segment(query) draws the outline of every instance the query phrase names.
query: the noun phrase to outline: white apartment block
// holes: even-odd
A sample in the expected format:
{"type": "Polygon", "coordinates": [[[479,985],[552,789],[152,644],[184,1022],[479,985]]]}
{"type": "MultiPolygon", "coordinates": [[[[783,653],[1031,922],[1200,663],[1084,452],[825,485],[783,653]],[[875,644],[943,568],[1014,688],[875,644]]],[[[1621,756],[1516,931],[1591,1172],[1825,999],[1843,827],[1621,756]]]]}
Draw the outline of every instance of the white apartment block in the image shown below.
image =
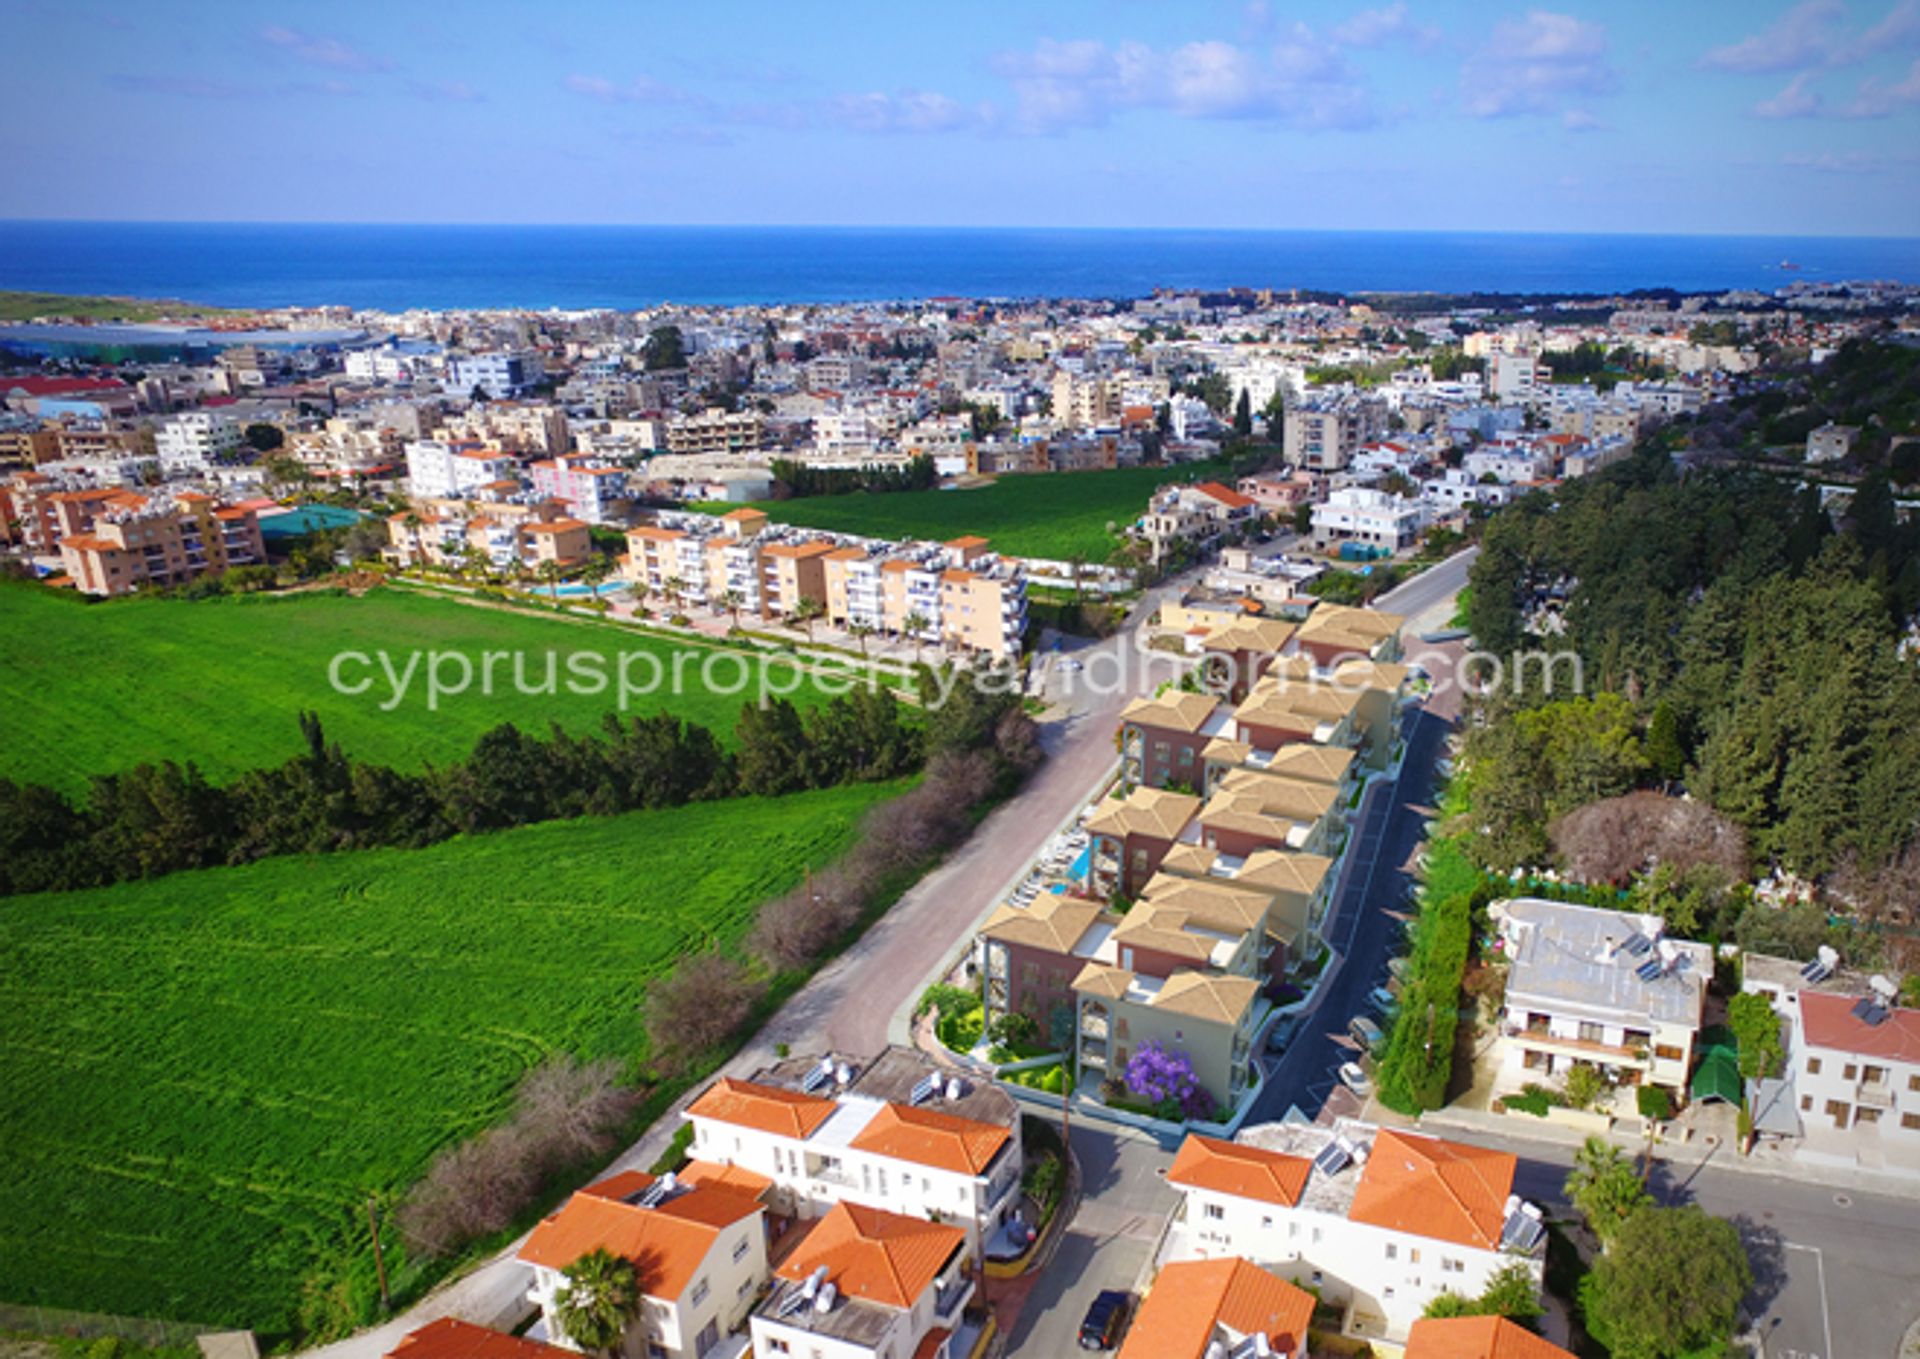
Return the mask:
{"type": "Polygon", "coordinates": [[[1344,542],[1356,542],[1398,553],[1416,544],[1426,524],[1426,513],[1420,502],[1366,487],[1347,487],[1331,492],[1326,501],[1312,508],[1312,533],[1315,547],[1323,550],[1344,542]]]}
{"type": "Polygon", "coordinates": [[[1475,480],[1490,474],[1502,483],[1521,483],[1539,479],[1547,471],[1545,454],[1533,448],[1521,446],[1497,445],[1474,450],[1464,456],[1460,470],[1475,480]]]}
{"type": "Polygon", "coordinates": [[[518,481],[520,472],[519,459],[502,452],[452,444],[435,439],[407,443],[406,457],[409,492],[414,499],[457,499],[465,497],[482,487],[500,481],[518,481]]]}
{"type": "Polygon", "coordinates": [[[236,453],[245,443],[243,427],[233,417],[211,412],[195,411],[171,417],[157,429],[155,439],[156,451],[165,472],[171,474],[201,472],[236,453]]]}
{"type": "Polygon", "coordinates": [[[1868,979],[1836,973],[1837,957],[1825,949],[1820,959],[1804,965],[1749,954],[1743,958],[1743,990],[1765,995],[1784,1020],[1783,1040],[1787,1055],[1785,1078],[1756,1111],[1759,1130],[1806,1137],[1800,1157],[1828,1162],[1920,1170],[1920,1009],[1899,1006],[1896,987],[1885,976],[1868,979]]]}
{"type": "Polygon", "coordinates": [[[863,1068],[831,1059],[782,1063],[751,1081],[721,1078],[686,1110],[695,1131],[691,1153],[701,1160],[742,1168],[772,1180],[769,1203],[779,1213],[814,1219],[842,1200],[959,1228],[976,1254],[1015,1204],[1023,1166],[1017,1108],[1003,1092],[938,1072],[909,1052],[895,1049],[863,1068]]]}
{"type": "Polygon", "coordinates": [[[755,1299],[769,1277],[763,1180],[695,1161],[679,1173],[658,1178],[641,1171],[624,1171],[574,1194],[561,1209],[535,1226],[517,1256],[533,1270],[527,1299],[542,1311],[551,1343],[573,1350],[556,1312],[557,1296],[566,1283],[566,1270],[582,1256],[600,1247],[633,1262],[643,1290],[642,1306],[615,1352],[622,1359],[700,1359],[745,1324],[755,1299]]]}
{"type": "Polygon", "coordinates": [[[1340,1118],[1332,1127],[1270,1123],[1244,1130],[1233,1143],[1189,1134],[1166,1177],[1184,1195],[1163,1247],[1162,1262],[1238,1257],[1319,1293],[1323,1301],[1345,1308],[1344,1335],[1399,1346],[1430,1303],[1443,1292],[1475,1298],[1498,1271],[1519,1262],[1539,1281],[1544,1267],[1545,1231],[1539,1210],[1512,1192],[1517,1158],[1508,1153],[1340,1118]]]}
{"type": "Polygon", "coordinates": [[[1552,1084],[1578,1063],[1592,1064],[1608,1079],[1624,1086],[1648,1083],[1676,1090],[1686,1086],[1713,968],[1712,949],[1703,944],[1666,938],[1660,918],[1531,898],[1516,898],[1494,903],[1489,911],[1511,961],[1499,1034],[1500,1065],[1495,1088],[1512,1091],[1528,1083],[1552,1084]]]}
{"type": "Polygon", "coordinates": [[[1283,453],[1290,464],[1316,471],[1342,471],[1360,446],[1377,440],[1386,430],[1387,404],[1378,398],[1349,395],[1317,396],[1288,406],[1283,417],[1283,453]]]}
{"type": "Polygon", "coordinates": [[[451,357],[448,363],[448,385],[451,390],[462,395],[470,393],[476,388],[482,389],[490,399],[501,399],[516,395],[540,383],[544,377],[544,363],[539,355],[531,351],[499,351],[451,357]]]}
{"type": "Polygon", "coordinates": [[[1496,400],[1505,403],[1522,403],[1532,398],[1542,390],[1551,387],[1551,370],[1540,364],[1532,351],[1496,352],[1488,356],[1488,376],[1491,393],[1496,400]]]}
{"type": "Polygon", "coordinates": [[[1420,483],[1421,499],[1439,514],[1452,514],[1471,504],[1503,505],[1511,498],[1511,491],[1505,484],[1483,484],[1478,477],[1460,469],[1445,469],[1439,476],[1420,483]]]}

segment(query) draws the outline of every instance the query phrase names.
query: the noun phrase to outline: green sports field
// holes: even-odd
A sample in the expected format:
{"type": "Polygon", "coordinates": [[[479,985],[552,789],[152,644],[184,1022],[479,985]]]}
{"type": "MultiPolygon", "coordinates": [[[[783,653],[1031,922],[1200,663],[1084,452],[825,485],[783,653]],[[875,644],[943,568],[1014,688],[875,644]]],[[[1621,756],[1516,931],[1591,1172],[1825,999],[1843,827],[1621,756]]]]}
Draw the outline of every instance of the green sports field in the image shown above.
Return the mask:
{"type": "Polygon", "coordinates": [[[290,758],[301,749],[296,714],[305,707],[320,712],[326,731],[353,757],[409,770],[464,758],[481,732],[506,721],[543,735],[552,721],[573,732],[591,729],[617,704],[617,677],[623,652],[652,658],[628,666],[636,688],[652,678],[657,661],[662,683],[654,692],[633,695],[627,711],[642,715],[666,709],[730,740],[743,698],[713,692],[700,671],[725,685],[758,658],[712,648],[683,645],[591,620],[479,608],[387,587],[358,598],[331,593],[199,600],[133,599],[93,603],[39,586],[9,583],[0,591],[0,776],[80,793],[88,776],[160,759],[193,760],[215,781],[290,758]],[[410,653],[447,653],[440,667],[448,689],[462,676],[453,652],[475,666],[468,691],[427,702],[428,659],[420,661],[397,704],[383,711],[400,686],[380,664],[383,650],[395,676],[405,678],[410,653]],[[583,668],[596,657],[608,686],[598,694],[568,692],[576,657],[583,668]],[[527,658],[517,676],[510,660],[493,665],[493,695],[482,692],[483,652],[513,653],[527,658]],[[341,653],[357,653],[338,672],[347,684],[370,683],[364,694],[342,694],[330,686],[329,664],[341,653]],[[521,692],[545,687],[551,654],[557,693],[521,692]],[[685,660],[678,692],[670,685],[676,656],[685,660]]]}
{"type": "Polygon", "coordinates": [[[886,538],[944,539],[971,533],[989,537],[996,552],[1061,561],[1076,555],[1094,563],[1104,563],[1118,542],[1107,525],[1123,528],[1144,513],[1154,488],[1167,483],[1220,477],[1227,470],[1220,464],[1204,463],[1170,467],[1140,467],[1098,471],[1004,476],[979,488],[813,497],[759,504],[774,520],[812,528],[886,538]]]}
{"type": "Polygon", "coordinates": [[[551,1053],[644,1058],[640,1005],[650,979],[711,942],[734,947],[758,903],[839,854],[863,811],[899,786],[865,785],[769,800],[747,799],[515,830],[414,851],[372,851],[203,871],[97,890],[0,901],[0,1133],[6,1185],[0,1217],[0,1301],[286,1331],[308,1281],[372,1277],[363,1213],[368,1192],[400,1190],[418,1177],[436,1150],[499,1119],[521,1074],[551,1053]]]}

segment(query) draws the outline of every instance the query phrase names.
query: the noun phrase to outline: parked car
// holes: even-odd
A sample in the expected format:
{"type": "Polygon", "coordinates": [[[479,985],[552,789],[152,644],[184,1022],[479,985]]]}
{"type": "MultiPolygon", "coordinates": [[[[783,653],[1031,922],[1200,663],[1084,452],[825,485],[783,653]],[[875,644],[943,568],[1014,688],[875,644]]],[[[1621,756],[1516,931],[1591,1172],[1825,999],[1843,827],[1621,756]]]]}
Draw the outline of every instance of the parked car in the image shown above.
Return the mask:
{"type": "Polygon", "coordinates": [[[1369,1098],[1372,1092],[1371,1080],[1357,1062],[1347,1062],[1340,1066],[1337,1073],[1339,1080],[1357,1095],[1363,1098],[1369,1098]]]}
{"type": "Polygon", "coordinates": [[[1396,957],[1389,960],[1387,964],[1387,970],[1390,977],[1404,985],[1411,975],[1411,965],[1405,957],[1396,957]]]}
{"type": "Polygon", "coordinates": [[[1083,1350],[1111,1350],[1116,1348],[1131,1307],[1132,1294],[1118,1290],[1106,1290],[1099,1293],[1089,1307],[1079,1328],[1078,1343],[1083,1350]]]}
{"type": "Polygon", "coordinates": [[[1364,1048],[1370,1051],[1380,1044],[1383,1038],[1382,1030],[1372,1021],[1364,1016],[1355,1016],[1350,1020],[1348,1028],[1349,1035],[1364,1048]]]}
{"type": "Polygon", "coordinates": [[[1375,1010],[1383,1014],[1390,1014],[1397,1005],[1397,998],[1386,986],[1377,986],[1368,993],[1368,1000],[1375,1010]]]}
{"type": "Polygon", "coordinates": [[[1298,1032],[1301,1022],[1298,1016],[1281,1019],[1270,1029],[1267,1040],[1267,1050],[1272,1053],[1280,1053],[1288,1047],[1298,1032]]]}

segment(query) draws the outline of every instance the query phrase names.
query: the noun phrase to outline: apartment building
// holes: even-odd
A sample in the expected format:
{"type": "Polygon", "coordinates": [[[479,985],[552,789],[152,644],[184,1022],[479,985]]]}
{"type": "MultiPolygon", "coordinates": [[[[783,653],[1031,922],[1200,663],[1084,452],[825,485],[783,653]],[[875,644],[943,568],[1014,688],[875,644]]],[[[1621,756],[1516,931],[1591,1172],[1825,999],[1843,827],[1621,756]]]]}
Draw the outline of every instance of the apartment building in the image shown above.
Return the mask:
{"type": "Polygon", "coordinates": [[[321,430],[294,432],[287,437],[286,454],[317,475],[350,477],[383,474],[390,471],[403,458],[403,440],[396,430],[352,418],[336,417],[327,421],[321,430]]]}
{"type": "Polygon", "coordinates": [[[1263,750],[1246,741],[1222,735],[1211,738],[1201,750],[1202,780],[1199,790],[1204,798],[1217,791],[1229,775],[1240,770],[1284,776],[1291,779],[1331,786],[1339,806],[1350,801],[1361,765],[1352,748],[1303,742],[1286,743],[1273,750],[1263,750]]]}
{"type": "MultiPolygon", "coordinates": [[[[971,564],[946,568],[939,575],[938,634],[943,645],[956,652],[1000,658],[1016,655],[1027,624],[1027,609],[1023,577],[1011,563],[984,559],[977,553],[965,559],[971,564]]],[[[987,540],[977,539],[981,552],[987,540]]]]}
{"type": "Polygon", "coordinates": [[[1062,428],[1085,429],[1117,427],[1121,420],[1122,396],[1120,384],[1113,378],[1081,375],[1058,369],[1053,375],[1051,387],[1052,417],[1062,428]]]}
{"type": "Polygon", "coordinates": [[[1323,855],[1264,847],[1245,855],[1232,854],[1200,844],[1183,842],[1172,848],[1162,862],[1162,875],[1220,882],[1262,893],[1269,901],[1265,924],[1270,974],[1278,976],[1312,953],[1330,907],[1336,859],[1323,855]]]}
{"type": "Polygon", "coordinates": [[[757,452],[765,446],[765,426],[761,415],[754,411],[729,412],[718,408],[709,408],[700,414],[676,419],[668,424],[666,433],[667,451],[679,455],[735,454],[757,452]]]}
{"type": "Polygon", "coordinates": [[[1258,681],[1285,652],[1296,635],[1297,625],[1283,619],[1242,615],[1224,625],[1211,628],[1201,641],[1202,673],[1208,690],[1236,702],[1244,699],[1258,681]]]}
{"type": "Polygon", "coordinates": [[[176,586],[207,573],[238,566],[264,563],[267,557],[254,510],[230,505],[196,491],[101,500],[87,530],[63,535],[58,542],[62,564],[80,592],[105,597],[118,596],[146,588],[176,586]]]}
{"type": "Polygon", "coordinates": [[[569,515],[592,524],[616,524],[625,522],[632,501],[625,468],[605,465],[585,455],[563,455],[533,462],[528,469],[533,490],[538,495],[561,502],[567,507],[569,515]]]}
{"type": "Polygon", "coordinates": [[[1017,1107],[1002,1090],[944,1074],[911,1050],[895,1048],[868,1063],[832,1058],[786,1061],[744,1080],[721,1078],[686,1109],[694,1129],[693,1154],[704,1160],[739,1167],[772,1180],[767,1200],[773,1211],[798,1218],[815,1219],[842,1200],[918,1218],[955,1223],[976,1252],[1015,1205],[1023,1163],[1017,1107]]]}
{"type": "Polygon", "coordinates": [[[575,1193],[560,1210],[536,1225],[517,1255],[533,1272],[527,1299],[543,1312],[547,1332],[557,1343],[573,1350],[556,1313],[568,1267],[593,1250],[604,1249],[633,1263],[644,1298],[617,1351],[625,1359],[700,1359],[744,1323],[768,1274],[765,1180],[696,1160],[680,1173],[658,1177],[639,1171],[624,1171],[575,1193]]]}
{"type": "Polygon", "coordinates": [[[59,455],[59,431],[55,427],[32,424],[21,424],[0,428],[0,464],[20,464],[30,467],[56,460],[59,455]]]}
{"type": "Polygon", "coordinates": [[[231,417],[212,412],[196,411],[173,416],[161,423],[155,434],[155,451],[168,475],[190,474],[204,471],[217,464],[236,459],[245,442],[242,425],[231,417]]]}
{"type": "Polygon", "coordinates": [[[1163,790],[1181,784],[1189,791],[1200,792],[1204,779],[1203,752],[1230,720],[1212,695],[1171,689],[1164,694],[1133,699],[1121,712],[1122,779],[1129,785],[1163,790]]]}
{"type": "Polygon", "coordinates": [[[491,399],[511,398],[541,383],[545,378],[544,361],[538,353],[528,350],[511,350],[451,356],[447,363],[449,390],[462,395],[470,394],[477,389],[491,399]]]}
{"type": "Polygon", "coordinates": [[[1223,735],[1249,748],[1247,758],[1253,761],[1256,752],[1272,753],[1297,743],[1350,749],[1359,743],[1358,718],[1362,695],[1358,690],[1321,682],[1308,671],[1304,656],[1285,657],[1262,675],[1233,710],[1231,723],[1223,735]]]}
{"type": "Polygon", "coordinates": [[[1343,662],[1361,658],[1381,662],[1399,661],[1401,653],[1401,633],[1406,622],[1403,616],[1373,609],[1355,608],[1323,602],[1317,604],[1297,633],[1297,651],[1311,659],[1317,674],[1330,677],[1343,662]]]}
{"type": "Polygon", "coordinates": [[[1314,472],[1343,471],[1358,448],[1380,438],[1386,432],[1387,408],[1383,400],[1351,394],[1307,399],[1287,406],[1283,418],[1283,448],[1287,463],[1314,472]]]}
{"type": "Polygon", "coordinates": [[[1232,1108],[1251,1083],[1254,1038],[1270,1006],[1261,999],[1262,983],[1257,977],[1184,967],[1168,967],[1164,974],[1141,969],[1165,965],[1163,957],[1115,944],[1116,961],[1088,960],[1074,981],[1076,1082],[1123,1081],[1131,1058],[1148,1042],[1188,1058],[1196,1080],[1220,1108],[1232,1108]]]}
{"type": "Polygon", "coordinates": [[[1308,1348],[1315,1301],[1314,1295],[1243,1258],[1174,1262],[1160,1269],[1119,1350],[1119,1359],[1222,1359],[1226,1356],[1270,1356],[1274,1359],[1311,1359],[1308,1348]]]}
{"type": "Polygon", "coordinates": [[[790,542],[769,542],[760,549],[760,607],[763,615],[772,618],[791,617],[801,610],[804,601],[824,606],[826,597],[825,558],[835,550],[831,542],[815,539],[790,542]]]}
{"type": "Polygon", "coordinates": [[[1202,805],[1199,796],[1147,786],[1134,787],[1122,798],[1105,800],[1084,824],[1091,838],[1088,885],[1095,895],[1135,897],[1159,868],[1161,862],[1202,805]]]}
{"type": "Polygon", "coordinates": [[[421,440],[407,443],[405,451],[409,495],[415,500],[463,498],[490,484],[504,481],[518,483],[521,470],[520,461],[511,454],[472,443],[451,443],[439,440],[421,440]]]}
{"type": "Polygon", "coordinates": [[[1219,779],[1195,816],[1192,828],[1181,836],[1183,843],[1194,843],[1223,854],[1243,857],[1262,849],[1279,849],[1318,855],[1328,853],[1342,824],[1337,786],[1331,784],[1238,767],[1219,779]]]}
{"type": "Polygon", "coordinates": [[[1350,542],[1390,554],[1405,551],[1416,545],[1426,525],[1426,511],[1419,501],[1364,486],[1350,486],[1331,491],[1325,501],[1312,507],[1312,538],[1315,549],[1324,551],[1350,542]]]}
{"type": "Polygon", "coordinates": [[[389,542],[385,555],[403,567],[424,566],[459,568],[467,566],[477,553],[491,571],[508,574],[523,570],[536,571],[549,562],[567,570],[586,561],[592,550],[588,524],[556,513],[559,505],[551,502],[531,504],[497,504],[469,512],[464,509],[408,511],[387,518],[389,542]]]}
{"type": "Polygon", "coordinates": [[[966,1235],[959,1227],[844,1201],[834,1205],[776,1270],[773,1289],[751,1315],[752,1354],[763,1359],[967,1359],[954,1340],[975,1290],[966,1235]]]}
{"type": "Polygon", "coordinates": [[[36,553],[56,553],[61,538],[88,531],[98,514],[111,507],[138,508],[146,499],[137,492],[124,487],[87,485],[76,478],[29,471],[16,474],[0,485],[0,542],[36,553]]]}
{"type": "Polygon", "coordinates": [[[1289,1123],[1244,1129],[1235,1142],[1189,1134],[1167,1174],[1167,1183],[1183,1193],[1162,1254],[1167,1261],[1243,1259],[1317,1292],[1322,1301],[1344,1308],[1343,1335],[1356,1339],[1402,1346],[1429,1303],[1444,1292],[1476,1297],[1496,1272],[1518,1262],[1539,1282],[1544,1266],[1545,1231],[1539,1210],[1513,1193],[1516,1157],[1508,1153],[1340,1118],[1331,1127],[1289,1123]]]}
{"type": "Polygon", "coordinates": [[[441,442],[486,444],[516,454],[552,457],[568,452],[573,442],[565,410],[543,402],[525,403],[497,400],[475,405],[464,413],[447,418],[433,436],[441,442]]]}
{"type": "Polygon", "coordinates": [[[1660,918],[1528,897],[1495,902],[1489,911],[1510,964],[1498,1039],[1499,1063],[1495,1089],[1514,1090],[1528,1083],[1550,1084],[1581,1062],[1593,1065],[1609,1080],[1624,1085],[1648,1083],[1680,1091],[1686,1087],[1714,967],[1711,947],[1667,937],[1660,918]]]}
{"type": "Polygon", "coordinates": [[[1920,1009],[1900,1006],[1896,985],[1884,975],[1867,978],[1838,970],[1838,955],[1825,949],[1813,963],[1801,964],[1747,953],[1742,960],[1742,990],[1765,995],[1782,1019],[1787,1062],[1782,1080],[1761,1083],[1755,1121],[1761,1131],[1805,1138],[1801,1157],[1832,1163],[1920,1167],[1920,1009]]]}
{"type": "Polygon", "coordinates": [[[1236,485],[1239,493],[1251,499],[1262,512],[1275,517],[1291,515],[1300,505],[1312,503],[1326,493],[1325,480],[1303,470],[1289,473],[1265,472],[1241,478],[1236,485]]]}
{"type": "Polygon", "coordinates": [[[1162,487],[1152,495],[1147,510],[1134,529],[1149,545],[1156,561],[1176,542],[1208,542],[1231,530],[1250,526],[1259,518],[1260,507],[1252,498],[1217,482],[1210,482],[1162,487]]]}

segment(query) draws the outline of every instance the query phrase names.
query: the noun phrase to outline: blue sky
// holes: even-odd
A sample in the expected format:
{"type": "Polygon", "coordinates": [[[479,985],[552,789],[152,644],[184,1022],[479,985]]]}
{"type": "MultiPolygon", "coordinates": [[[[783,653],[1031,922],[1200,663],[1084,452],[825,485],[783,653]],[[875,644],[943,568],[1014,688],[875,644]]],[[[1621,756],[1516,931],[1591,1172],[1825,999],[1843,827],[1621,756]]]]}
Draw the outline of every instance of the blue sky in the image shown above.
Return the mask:
{"type": "Polygon", "coordinates": [[[217,220],[1064,225],[1920,234],[1920,0],[1809,0],[1798,5],[1701,0],[1564,4],[1156,3],[608,3],[199,1],[0,0],[6,118],[0,121],[0,217],[217,220]]]}

